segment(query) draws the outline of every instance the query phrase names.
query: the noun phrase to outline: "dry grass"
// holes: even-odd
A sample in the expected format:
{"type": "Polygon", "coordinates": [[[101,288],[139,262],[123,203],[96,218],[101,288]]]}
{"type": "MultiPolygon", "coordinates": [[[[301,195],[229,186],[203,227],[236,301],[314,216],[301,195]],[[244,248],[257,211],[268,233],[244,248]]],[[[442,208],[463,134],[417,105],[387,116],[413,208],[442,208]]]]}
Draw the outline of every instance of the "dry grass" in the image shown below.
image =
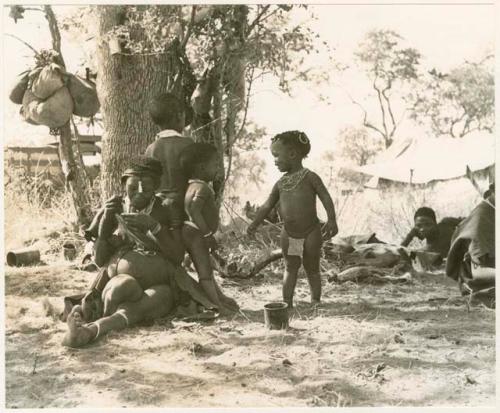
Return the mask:
{"type": "MultiPolygon", "coordinates": [[[[309,292],[303,273],[296,290],[297,307],[290,315],[290,330],[269,332],[263,325],[263,304],[281,297],[281,262],[273,263],[257,277],[246,280],[219,280],[224,290],[239,302],[243,311],[231,319],[221,319],[208,323],[185,323],[168,318],[156,321],[152,326],[131,328],[126,331],[112,333],[86,348],[78,350],[64,348],[59,344],[67,327],[55,317],[62,308],[62,297],[86,289],[94,274],[75,270],[59,258],[63,240],[76,237],[71,228],[71,210],[64,195],[49,211],[34,204],[23,204],[11,194],[6,193],[6,248],[39,242],[46,265],[24,268],[7,268],[5,278],[6,318],[6,402],[8,408],[133,407],[247,407],[320,406],[487,406],[495,403],[495,312],[476,306],[469,311],[455,284],[441,274],[418,275],[411,284],[366,285],[349,282],[340,285],[323,281],[323,307],[316,309],[309,306],[309,292]]],[[[410,216],[415,205],[394,193],[384,204],[377,205],[365,197],[350,197],[339,217],[341,229],[346,234],[372,229],[390,240],[400,236],[385,218],[389,210],[398,220],[410,216]]],[[[267,252],[277,247],[278,228],[271,226],[262,229],[254,241],[244,236],[246,222],[233,211],[221,239],[224,256],[245,269],[267,252]]],[[[323,272],[333,269],[334,264],[323,259],[323,272]]]]}
{"type": "Polygon", "coordinates": [[[6,276],[6,407],[175,407],[368,406],[406,405],[421,406],[465,405],[469,406],[492,405],[495,399],[495,345],[494,312],[478,307],[468,311],[454,284],[441,275],[421,275],[410,285],[369,286],[350,283],[339,285],[324,282],[324,305],[316,310],[308,305],[309,293],[305,278],[299,280],[296,297],[299,305],[291,314],[289,331],[267,331],[263,324],[263,304],[280,298],[280,272],[267,272],[264,277],[237,282],[221,280],[223,288],[240,303],[243,312],[230,319],[221,319],[207,324],[182,322],[169,319],[158,320],[153,326],[132,328],[122,332],[112,333],[85,349],[71,350],[59,345],[66,326],[46,313],[62,307],[62,295],[82,290],[91,276],[62,266],[8,270],[6,276]]]}

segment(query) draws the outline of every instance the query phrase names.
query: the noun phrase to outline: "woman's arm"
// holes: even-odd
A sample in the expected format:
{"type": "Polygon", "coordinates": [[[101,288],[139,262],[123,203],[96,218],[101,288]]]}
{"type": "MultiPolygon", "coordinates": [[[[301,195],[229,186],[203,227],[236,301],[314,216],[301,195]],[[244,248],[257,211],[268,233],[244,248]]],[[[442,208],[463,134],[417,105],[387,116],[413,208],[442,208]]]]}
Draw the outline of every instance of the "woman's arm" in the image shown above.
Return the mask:
{"type": "Polygon", "coordinates": [[[115,217],[115,213],[119,213],[121,208],[121,197],[115,196],[107,200],[103,211],[98,212],[102,215],[101,216],[98,227],[97,238],[94,247],[94,258],[95,264],[99,267],[101,267],[107,263],[114,251],[114,247],[110,244],[109,240],[117,227],[117,222],[115,217]]]}
{"type": "Polygon", "coordinates": [[[162,226],[161,230],[155,235],[154,235],[157,240],[160,247],[162,253],[168,260],[177,265],[181,264],[184,257],[185,252],[183,243],[181,235],[179,229],[173,229],[165,228],[162,226]]]}

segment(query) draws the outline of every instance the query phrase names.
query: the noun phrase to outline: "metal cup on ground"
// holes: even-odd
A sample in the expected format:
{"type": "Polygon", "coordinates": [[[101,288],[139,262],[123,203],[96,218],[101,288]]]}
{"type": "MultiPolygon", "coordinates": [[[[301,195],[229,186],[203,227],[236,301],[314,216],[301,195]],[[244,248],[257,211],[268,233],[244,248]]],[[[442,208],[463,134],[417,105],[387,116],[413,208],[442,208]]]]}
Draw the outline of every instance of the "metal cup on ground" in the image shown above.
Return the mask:
{"type": "Polygon", "coordinates": [[[74,244],[68,242],[63,245],[63,251],[64,259],[68,261],[73,261],[76,257],[76,248],[74,244]]]}
{"type": "Polygon", "coordinates": [[[286,329],[288,326],[288,304],[284,302],[273,302],[264,305],[264,313],[265,325],[267,329],[273,330],[277,330],[286,329]]]}
{"type": "Polygon", "coordinates": [[[40,262],[40,251],[37,249],[29,247],[31,248],[26,248],[8,252],[6,258],[8,266],[28,266],[36,264],[40,262]]]}

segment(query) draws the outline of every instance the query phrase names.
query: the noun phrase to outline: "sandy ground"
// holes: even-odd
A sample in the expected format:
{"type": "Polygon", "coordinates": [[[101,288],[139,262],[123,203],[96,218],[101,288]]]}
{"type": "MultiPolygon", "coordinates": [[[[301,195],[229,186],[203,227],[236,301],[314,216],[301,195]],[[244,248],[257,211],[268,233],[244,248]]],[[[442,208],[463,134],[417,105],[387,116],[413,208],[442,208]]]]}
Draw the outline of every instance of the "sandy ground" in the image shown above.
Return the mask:
{"type": "Polygon", "coordinates": [[[303,276],[299,281],[296,294],[298,306],[291,314],[290,329],[286,331],[266,331],[263,322],[263,304],[280,298],[280,274],[270,272],[251,280],[222,282],[224,290],[240,302],[243,312],[232,319],[222,319],[209,323],[188,323],[167,319],[157,320],[154,325],[112,333],[83,350],[67,349],[60,345],[66,326],[54,316],[48,315],[43,304],[44,298],[58,309],[62,308],[62,296],[78,292],[85,288],[94,274],[69,269],[66,264],[6,270],[6,403],[8,408],[125,407],[189,407],[358,406],[492,406],[495,402],[495,312],[481,307],[468,308],[458,294],[456,285],[441,274],[417,276],[412,284],[380,285],[333,284],[324,281],[324,305],[316,310],[308,306],[308,287],[303,276]]]}

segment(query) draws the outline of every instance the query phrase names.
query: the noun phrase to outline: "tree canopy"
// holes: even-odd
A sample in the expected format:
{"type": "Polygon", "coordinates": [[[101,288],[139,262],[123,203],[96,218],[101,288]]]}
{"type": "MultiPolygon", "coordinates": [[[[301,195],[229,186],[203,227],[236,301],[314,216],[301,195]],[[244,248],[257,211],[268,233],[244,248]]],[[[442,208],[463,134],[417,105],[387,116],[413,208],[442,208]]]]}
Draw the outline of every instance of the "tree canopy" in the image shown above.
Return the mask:
{"type": "Polygon", "coordinates": [[[421,124],[429,126],[437,136],[449,136],[455,138],[462,137],[474,131],[484,130],[492,133],[494,126],[494,77],[493,68],[491,64],[492,56],[489,56],[479,63],[471,63],[467,62],[451,70],[447,73],[442,73],[434,69],[423,75],[419,83],[419,87],[412,92],[409,99],[412,104],[411,117],[421,124]]]}

